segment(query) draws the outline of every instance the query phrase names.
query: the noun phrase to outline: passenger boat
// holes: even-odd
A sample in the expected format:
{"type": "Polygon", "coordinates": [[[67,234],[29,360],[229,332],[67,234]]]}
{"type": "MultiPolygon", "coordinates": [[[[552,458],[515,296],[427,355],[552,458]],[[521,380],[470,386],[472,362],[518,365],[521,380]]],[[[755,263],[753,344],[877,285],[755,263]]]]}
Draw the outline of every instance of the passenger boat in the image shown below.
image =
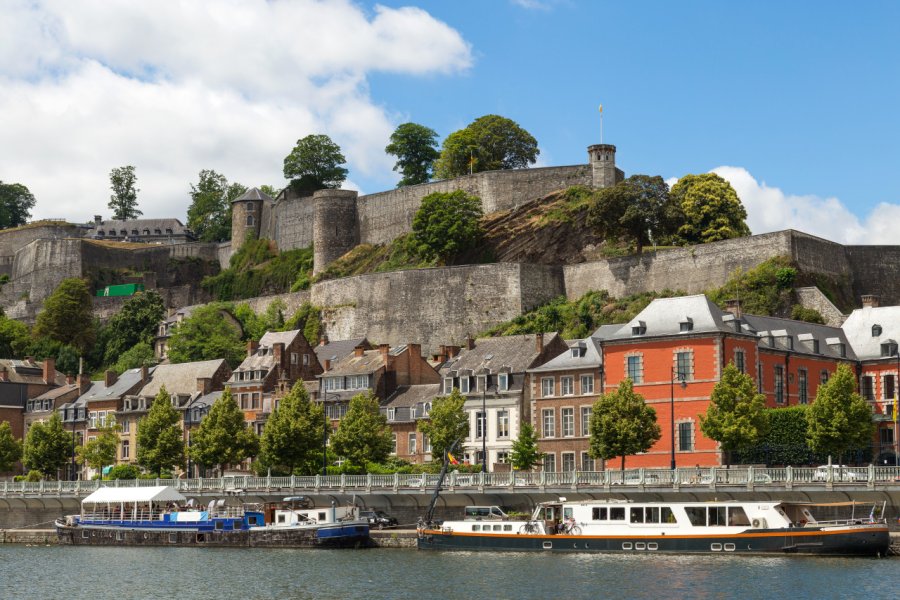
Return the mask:
{"type": "Polygon", "coordinates": [[[883,516],[884,506],[874,507],[863,517],[857,519],[855,503],[820,504],[770,501],[684,502],[637,502],[617,500],[569,501],[562,499],[538,504],[530,519],[512,519],[497,507],[467,507],[464,519],[431,524],[419,523],[417,548],[435,550],[542,551],[573,552],[748,554],[791,553],[847,556],[860,555],[883,556],[889,550],[890,540],[886,520],[875,516],[878,508],[883,516]],[[818,508],[835,512],[841,510],[851,514],[840,519],[817,520],[813,513],[818,508]]]}
{"type": "Polygon", "coordinates": [[[315,508],[309,499],[289,498],[284,502],[270,504],[262,508],[258,505],[229,506],[225,500],[213,500],[204,508],[195,506],[174,488],[160,486],[129,488],[101,488],[82,500],[82,514],[67,516],[55,521],[59,543],[74,545],[156,545],[234,547],[362,547],[370,544],[368,521],[358,518],[355,507],[341,507],[315,508]]]}

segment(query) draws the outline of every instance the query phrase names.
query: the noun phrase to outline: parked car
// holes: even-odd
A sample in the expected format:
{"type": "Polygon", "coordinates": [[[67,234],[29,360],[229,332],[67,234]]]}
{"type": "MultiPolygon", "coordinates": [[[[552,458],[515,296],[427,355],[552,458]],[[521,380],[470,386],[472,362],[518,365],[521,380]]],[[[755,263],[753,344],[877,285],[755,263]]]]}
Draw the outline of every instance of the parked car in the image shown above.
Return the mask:
{"type": "Polygon", "coordinates": [[[366,510],[360,510],[360,518],[364,518],[368,520],[370,527],[381,529],[388,527],[396,527],[398,523],[397,519],[388,515],[384,511],[366,510]]]}
{"type": "Polygon", "coordinates": [[[822,465],[817,468],[813,475],[813,481],[826,481],[828,478],[828,473],[829,467],[832,471],[832,481],[853,481],[864,480],[865,478],[855,471],[851,470],[851,468],[845,465],[833,465],[822,465]]]}

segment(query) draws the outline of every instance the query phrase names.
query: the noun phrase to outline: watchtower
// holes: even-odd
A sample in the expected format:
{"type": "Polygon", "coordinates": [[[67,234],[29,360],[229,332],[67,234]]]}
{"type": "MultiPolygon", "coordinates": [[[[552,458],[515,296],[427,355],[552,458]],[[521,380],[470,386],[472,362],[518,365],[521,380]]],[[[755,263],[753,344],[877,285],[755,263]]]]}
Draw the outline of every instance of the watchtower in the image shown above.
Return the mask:
{"type": "Polygon", "coordinates": [[[239,197],[232,201],[232,251],[236,251],[247,238],[248,234],[253,234],[254,237],[259,237],[264,203],[272,201],[271,197],[254,187],[249,190],[239,197]]]}
{"type": "Polygon", "coordinates": [[[321,189],[313,193],[314,210],[313,221],[314,274],[320,273],[330,263],[358,245],[360,241],[360,230],[357,206],[358,192],[350,190],[334,189],[321,189]]]}
{"type": "Polygon", "coordinates": [[[620,179],[617,173],[615,161],[616,146],[608,144],[596,144],[588,147],[589,163],[592,168],[592,179],[593,187],[597,189],[611,187],[615,185],[620,179]]]}

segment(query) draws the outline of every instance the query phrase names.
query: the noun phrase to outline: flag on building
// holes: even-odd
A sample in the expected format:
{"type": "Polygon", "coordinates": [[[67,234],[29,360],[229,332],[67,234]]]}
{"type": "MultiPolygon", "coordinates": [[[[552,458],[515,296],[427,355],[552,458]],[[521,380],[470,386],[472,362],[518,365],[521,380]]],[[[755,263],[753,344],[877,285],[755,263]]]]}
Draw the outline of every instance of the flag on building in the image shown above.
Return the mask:
{"type": "Polygon", "coordinates": [[[452,454],[448,452],[448,459],[450,464],[454,465],[458,465],[460,463],[459,462],[452,454]]]}

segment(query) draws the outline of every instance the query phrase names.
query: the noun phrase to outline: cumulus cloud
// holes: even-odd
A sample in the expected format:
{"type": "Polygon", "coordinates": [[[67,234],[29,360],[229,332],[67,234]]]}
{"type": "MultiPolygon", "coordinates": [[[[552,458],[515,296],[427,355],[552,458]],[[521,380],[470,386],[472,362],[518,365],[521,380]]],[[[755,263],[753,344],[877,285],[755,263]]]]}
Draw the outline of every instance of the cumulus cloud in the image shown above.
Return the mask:
{"type": "Polygon", "coordinates": [[[210,0],[153,3],[118,0],[45,1],[15,0],[5,4],[0,27],[0,128],[5,134],[0,149],[0,180],[26,184],[38,198],[33,217],[61,217],[82,222],[95,213],[108,214],[108,172],[115,167],[131,163],[137,167],[140,209],[148,216],[183,216],[187,207],[189,186],[201,169],[210,168],[246,185],[282,185],[281,162],[298,138],[311,133],[327,133],[342,147],[352,176],[390,185],[392,160],[382,152],[395,125],[391,111],[371,98],[366,77],[376,71],[416,76],[462,72],[473,62],[470,46],[457,31],[418,8],[376,7],[370,12],[347,0],[320,1],[210,0]]]}

